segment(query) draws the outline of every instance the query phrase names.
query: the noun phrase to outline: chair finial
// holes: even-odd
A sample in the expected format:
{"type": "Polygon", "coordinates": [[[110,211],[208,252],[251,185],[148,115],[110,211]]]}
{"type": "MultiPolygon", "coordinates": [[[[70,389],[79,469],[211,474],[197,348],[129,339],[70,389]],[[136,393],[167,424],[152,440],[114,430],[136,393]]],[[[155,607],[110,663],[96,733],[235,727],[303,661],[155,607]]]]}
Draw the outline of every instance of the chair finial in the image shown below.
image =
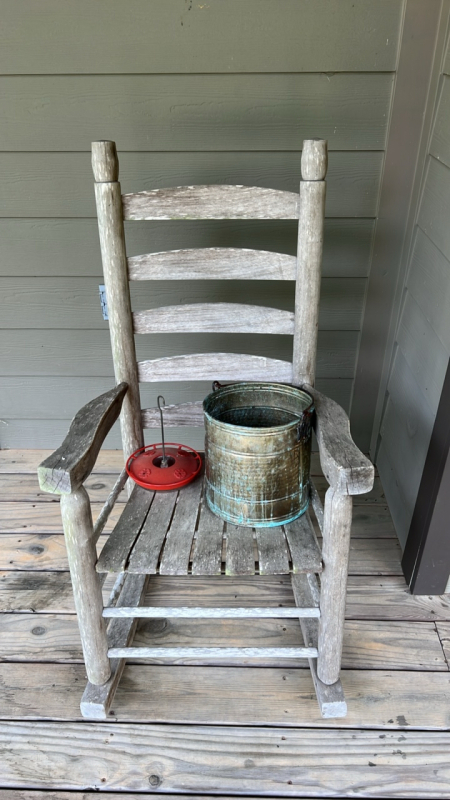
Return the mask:
{"type": "Polygon", "coordinates": [[[110,182],[114,182],[118,181],[119,171],[119,166],[115,142],[111,141],[98,141],[92,143],[92,167],[96,183],[110,182]]]}
{"type": "Polygon", "coordinates": [[[324,180],[327,169],[327,141],[319,139],[312,139],[308,140],[304,140],[303,145],[301,161],[301,166],[302,180],[307,181],[319,181],[324,180]]]}

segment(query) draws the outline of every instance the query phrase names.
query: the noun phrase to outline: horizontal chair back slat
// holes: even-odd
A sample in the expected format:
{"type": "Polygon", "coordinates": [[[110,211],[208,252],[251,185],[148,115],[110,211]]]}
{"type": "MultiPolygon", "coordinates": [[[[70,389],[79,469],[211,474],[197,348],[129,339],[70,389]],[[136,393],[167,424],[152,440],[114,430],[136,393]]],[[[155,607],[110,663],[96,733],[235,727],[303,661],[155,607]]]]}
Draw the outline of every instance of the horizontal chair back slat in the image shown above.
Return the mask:
{"type": "Polygon", "coordinates": [[[176,220],[217,219],[299,219],[299,197],[297,193],[257,187],[222,185],[201,186],[201,185],[159,189],[122,195],[123,213],[124,220],[155,220],[159,219],[176,220]]]}
{"type": "Polygon", "coordinates": [[[140,255],[127,258],[128,276],[130,281],[147,280],[202,280],[212,279],[229,280],[251,279],[260,280],[296,280],[296,257],[276,252],[238,248],[193,248],[140,255]]]}
{"type": "MultiPolygon", "coordinates": [[[[165,427],[182,427],[186,426],[199,427],[203,427],[204,421],[203,406],[202,401],[196,401],[181,404],[164,406],[163,414],[165,427]]],[[[141,414],[142,424],[144,428],[155,428],[160,429],[161,425],[161,421],[159,408],[154,408],[142,409],[141,414]]]]}
{"type": "Polygon", "coordinates": [[[273,381],[287,383],[292,382],[292,363],[276,359],[244,354],[224,353],[207,353],[205,354],[192,354],[170,357],[138,362],[138,377],[140,382],[208,380],[213,381],[273,381]]]}
{"type": "Polygon", "coordinates": [[[293,312],[260,306],[228,303],[199,303],[162,307],[133,313],[134,333],[142,334],[168,332],[172,333],[195,332],[213,332],[279,334],[294,335],[294,316],[293,312]]]}

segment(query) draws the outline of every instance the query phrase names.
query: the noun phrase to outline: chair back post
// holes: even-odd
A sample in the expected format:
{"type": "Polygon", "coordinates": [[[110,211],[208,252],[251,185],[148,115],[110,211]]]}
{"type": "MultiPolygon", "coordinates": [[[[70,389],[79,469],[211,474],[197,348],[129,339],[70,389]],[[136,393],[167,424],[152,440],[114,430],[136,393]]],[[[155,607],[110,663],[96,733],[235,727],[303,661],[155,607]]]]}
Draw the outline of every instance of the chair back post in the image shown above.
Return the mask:
{"type": "Polygon", "coordinates": [[[121,188],[118,181],[119,167],[115,143],[111,141],[92,142],[92,165],[95,181],[95,191],[101,252],[108,309],[109,325],[116,384],[126,382],[129,387],[123,403],[120,419],[124,456],[126,461],[130,454],[144,444],[141,418],[139,388],[129,288],[123,219],[121,188]]]}
{"type": "Polygon", "coordinates": [[[295,321],[293,355],[293,385],[309,384],[314,387],[315,379],[321,270],[326,184],[325,179],[327,168],[327,141],[318,139],[304,140],[301,161],[301,173],[297,260],[297,270],[295,304],[295,321]]]}

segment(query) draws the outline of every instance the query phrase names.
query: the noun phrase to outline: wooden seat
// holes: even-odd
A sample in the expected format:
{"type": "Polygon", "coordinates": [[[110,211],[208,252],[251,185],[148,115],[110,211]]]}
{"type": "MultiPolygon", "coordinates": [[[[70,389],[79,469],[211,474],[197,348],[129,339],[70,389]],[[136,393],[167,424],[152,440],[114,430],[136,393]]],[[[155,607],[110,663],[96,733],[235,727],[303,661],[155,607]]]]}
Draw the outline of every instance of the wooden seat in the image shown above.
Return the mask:
{"type": "MultiPolygon", "coordinates": [[[[351,441],[347,416],[337,404],[314,389],[327,158],[326,141],[312,139],[303,143],[300,193],[244,186],[187,186],[121,195],[114,142],[93,143],[93,169],[116,387],[87,405],[76,416],[63,445],[38,468],[41,489],[61,495],[61,509],[74,595],[89,682],[81,703],[82,713],[88,718],[105,718],[127,658],[154,656],[152,648],[131,647],[137,619],[141,617],[275,617],[298,617],[304,640],[302,648],[252,648],[250,656],[308,658],[322,715],[344,716],[347,708],[339,679],[353,495],[371,490],[374,468],[351,441]],[[290,524],[254,529],[225,523],[210,511],[204,499],[203,475],[179,491],[153,492],[132,485],[128,502],[98,558],[95,546],[116,500],[128,480],[124,469],[94,526],[84,482],[90,473],[105,437],[120,414],[124,459],[144,444],[143,428],[159,428],[159,409],[140,409],[139,386],[140,381],[254,381],[286,383],[306,389],[313,396],[315,411],[314,425],[323,472],[328,482],[324,508],[312,484],[310,510],[290,524]],[[221,248],[170,251],[126,257],[124,220],[219,219],[298,219],[298,257],[264,251],[221,248]],[[151,608],[142,606],[148,580],[155,575],[279,575],[291,574],[294,602],[292,607],[246,608],[151,608]],[[295,280],[295,311],[232,303],[197,303],[174,306],[131,312],[129,281],[170,280],[295,280]],[[169,332],[280,334],[293,336],[293,362],[255,355],[230,353],[188,353],[136,362],[135,335],[169,332]],[[108,606],[103,608],[102,582],[109,571],[118,575],[108,606]],[[323,540],[319,550],[311,514],[323,540]]],[[[166,426],[203,425],[202,398],[195,402],[169,406],[164,413],[166,426]]],[[[157,648],[158,657],[223,657],[223,648],[157,648]]],[[[249,648],[225,648],[227,658],[249,657],[249,648]]]]}
{"type": "Polygon", "coordinates": [[[203,481],[201,477],[177,492],[151,492],[138,486],[134,488],[126,507],[105,545],[96,565],[97,572],[128,572],[136,574],[187,575],[269,575],[308,572],[320,573],[322,569],[321,555],[308,512],[289,524],[277,527],[240,527],[225,522],[210,511],[202,496],[203,481]]]}

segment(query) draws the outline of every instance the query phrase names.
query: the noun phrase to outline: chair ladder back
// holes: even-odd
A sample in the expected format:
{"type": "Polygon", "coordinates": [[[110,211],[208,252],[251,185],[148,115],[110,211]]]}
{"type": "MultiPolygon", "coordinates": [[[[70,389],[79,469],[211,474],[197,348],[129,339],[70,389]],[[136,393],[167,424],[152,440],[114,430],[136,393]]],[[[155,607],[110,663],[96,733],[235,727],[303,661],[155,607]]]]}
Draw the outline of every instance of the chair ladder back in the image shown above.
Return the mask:
{"type": "Polygon", "coordinates": [[[295,325],[293,351],[293,384],[298,385],[306,384],[314,386],[315,380],[321,272],[326,184],[325,179],[327,168],[327,141],[318,139],[303,141],[301,164],[302,180],[300,184],[300,202],[297,255],[297,274],[295,298],[295,325]]]}
{"type": "Polygon", "coordinates": [[[122,439],[125,460],[133,452],[144,444],[141,416],[139,388],[126,256],[121,189],[118,179],[119,167],[115,143],[110,141],[101,141],[92,143],[92,165],[95,181],[95,193],[101,252],[108,308],[109,324],[113,359],[116,383],[126,382],[129,388],[124,400],[120,417],[122,439]]]}

